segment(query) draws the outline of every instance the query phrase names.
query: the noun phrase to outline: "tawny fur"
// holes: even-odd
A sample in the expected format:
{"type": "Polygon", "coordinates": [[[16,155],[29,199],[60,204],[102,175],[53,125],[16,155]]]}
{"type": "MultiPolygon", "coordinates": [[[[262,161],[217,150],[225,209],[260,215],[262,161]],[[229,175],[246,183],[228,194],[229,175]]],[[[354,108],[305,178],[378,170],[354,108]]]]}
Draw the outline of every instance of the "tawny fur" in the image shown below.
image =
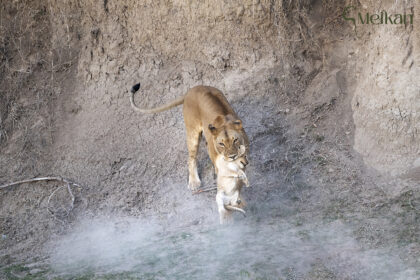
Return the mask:
{"type": "Polygon", "coordinates": [[[249,183],[246,175],[244,171],[245,166],[244,162],[247,164],[246,155],[240,155],[240,157],[234,161],[226,161],[223,156],[217,156],[216,165],[219,170],[217,178],[217,190],[216,201],[218,208],[220,223],[224,224],[229,222],[231,218],[231,211],[237,211],[242,212],[245,216],[245,211],[242,209],[245,207],[245,203],[241,197],[240,193],[243,185],[249,187],[249,183]]]}
{"type": "Polygon", "coordinates": [[[186,128],[188,152],[189,152],[188,166],[189,174],[188,187],[192,190],[197,190],[201,183],[197,170],[197,165],[196,158],[201,135],[204,134],[206,140],[208,144],[208,153],[217,173],[218,169],[215,163],[217,155],[222,155],[226,161],[232,161],[238,159],[239,149],[240,146],[245,146],[247,151],[249,146],[248,138],[242,126],[242,123],[234,111],[221,91],[213,87],[205,86],[197,86],[191,89],[183,96],[169,103],[159,107],[151,109],[143,109],[136,106],[134,102],[134,93],[138,90],[139,86],[132,88],[130,99],[131,104],[134,109],[143,113],[155,113],[164,111],[176,106],[183,104],[183,115],[186,128]]]}

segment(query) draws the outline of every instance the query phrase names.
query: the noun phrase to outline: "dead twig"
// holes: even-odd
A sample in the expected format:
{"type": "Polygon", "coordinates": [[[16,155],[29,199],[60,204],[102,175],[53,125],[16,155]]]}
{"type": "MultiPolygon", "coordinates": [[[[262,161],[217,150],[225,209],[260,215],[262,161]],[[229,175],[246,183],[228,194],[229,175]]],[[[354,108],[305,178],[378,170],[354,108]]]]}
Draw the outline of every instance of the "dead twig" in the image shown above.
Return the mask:
{"type": "Polygon", "coordinates": [[[54,177],[41,177],[29,179],[27,179],[6,184],[0,186],[0,190],[8,187],[25,183],[27,183],[39,181],[49,181],[53,180],[60,181],[65,183],[74,185],[78,187],[82,187],[80,185],[71,181],[61,177],[57,177],[53,176],[54,177]]]}
{"type": "MultiPolygon", "coordinates": [[[[69,194],[71,198],[71,204],[69,209],[66,209],[66,213],[65,217],[67,217],[73,209],[74,208],[74,204],[75,198],[71,189],[72,185],[80,188],[82,187],[78,184],[67,179],[60,177],[37,177],[39,178],[27,179],[6,184],[0,186],[0,190],[9,187],[21,184],[34,182],[41,181],[51,181],[53,180],[62,182],[67,184],[67,189],[69,194]]],[[[65,186],[59,186],[49,195],[47,203],[47,209],[50,214],[56,219],[62,223],[64,224],[64,221],[56,216],[54,212],[50,209],[49,205],[52,198],[55,194],[58,191],[64,187],[65,186]]]]}
{"type": "Polygon", "coordinates": [[[193,195],[201,193],[210,191],[217,190],[217,187],[210,187],[212,188],[201,189],[191,193],[193,194],[193,195]]]}
{"type": "MultiPolygon", "coordinates": [[[[56,192],[62,188],[64,187],[62,186],[58,187],[50,194],[50,195],[47,202],[47,210],[55,219],[64,224],[64,221],[57,217],[54,213],[50,208],[49,206],[50,202],[51,199],[56,192]]],[[[72,206],[71,208],[73,208],[72,206]]],[[[67,213],[69,213],[68,211],[67,213]]]]}

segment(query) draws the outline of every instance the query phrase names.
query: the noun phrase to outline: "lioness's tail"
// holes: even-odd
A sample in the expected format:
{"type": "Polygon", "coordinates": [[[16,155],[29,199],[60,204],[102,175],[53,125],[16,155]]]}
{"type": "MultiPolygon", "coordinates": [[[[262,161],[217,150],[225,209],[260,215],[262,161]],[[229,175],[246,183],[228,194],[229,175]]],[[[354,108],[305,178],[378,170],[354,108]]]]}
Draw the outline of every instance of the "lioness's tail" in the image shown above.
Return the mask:
{"type": "Polygon", "coordinates": [[[164,111],[176,106],[183,104],[184,100],[184,96],[182,96],[176,99],[170,103],[163,105],[162,106],[150,109],[143,109],[136,106],[134,102],[134,94],[139,90],[140,86],[139,82],[138,84],[134,85],[131,90],[130,93],[130,101],[131,105],[134,109],[134,110],[138,111],[142,113],[156,113],[164,111]]]}

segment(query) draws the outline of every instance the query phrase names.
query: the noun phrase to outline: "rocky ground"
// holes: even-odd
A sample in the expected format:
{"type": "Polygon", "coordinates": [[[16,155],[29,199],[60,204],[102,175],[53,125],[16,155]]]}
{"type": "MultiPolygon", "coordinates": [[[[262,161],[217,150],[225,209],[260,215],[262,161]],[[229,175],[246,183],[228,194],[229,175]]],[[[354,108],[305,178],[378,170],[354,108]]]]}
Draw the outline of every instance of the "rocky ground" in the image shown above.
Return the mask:
{"type": "MultiPolygon", "coordinates": [[[[71,187],[75,198],[73,209],[68,190],[56,181],[31,183],[0,189],[0,278],[11,279],[390,279],[420,279],[420,239],[419,87],[419,20],[415,15],[413,25],[353,25],[341,17],[344,7],[354,5],[354,13],[417,13],[416,1],[278,1],[258,0],[225,2],[209,0],[199,3],[176,1],[52,1],[10,1],[0,4],[0,184],[40,176],[60,175],[79,183],[82,187],[71,187]],[[187,188],[187,153],[181,107],[155,115],[140,115],[130,108],[128,89],[138,81],[143,85],[135,100],[143,107],[152,107],[172,100],[200,83],[221,89],[242,119],[251,143],[250,165],[247,171],[252,188],[243,190],[247,205],[247,217],[235,216],[235,223],[227,227],[219,227],[214,192],[192,195],[187,188]]],[[[199,171],[204,187],[214,186],[213,170],[203,142],[199,155],[199,171]]]]}

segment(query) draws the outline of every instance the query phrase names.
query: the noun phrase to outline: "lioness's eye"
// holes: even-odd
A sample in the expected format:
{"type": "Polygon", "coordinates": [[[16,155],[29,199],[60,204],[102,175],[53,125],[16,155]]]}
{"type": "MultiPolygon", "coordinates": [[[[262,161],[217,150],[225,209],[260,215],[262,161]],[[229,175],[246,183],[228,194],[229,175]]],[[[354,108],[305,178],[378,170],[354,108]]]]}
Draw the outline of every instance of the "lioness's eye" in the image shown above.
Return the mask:
{"type": "Polygon", "coordinates": [[[219,143],[220,146],[224,146],[224,144],[223,143],[219,143]]]}
{"type": "Polygon", "coordinates": [[[238,139],[237,138],[233,140],[235,141],[232,143],[236,143],[238,139]]]}

